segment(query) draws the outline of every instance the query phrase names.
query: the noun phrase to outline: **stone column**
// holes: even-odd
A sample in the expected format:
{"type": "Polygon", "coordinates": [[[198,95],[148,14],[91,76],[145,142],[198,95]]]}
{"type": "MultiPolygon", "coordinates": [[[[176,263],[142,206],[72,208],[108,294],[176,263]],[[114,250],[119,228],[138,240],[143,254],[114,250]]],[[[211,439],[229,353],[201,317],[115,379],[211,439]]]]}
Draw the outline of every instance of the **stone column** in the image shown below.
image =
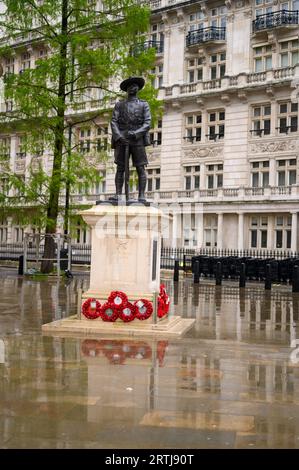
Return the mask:
{"type": "MultiPolygon", "coordinates": [[[[206,189],[207,186],[206,181],[206,167],[205,163],[202,163],[200,166],[200,189],[202,190],[206,189]]],[[[201,128],[204,130],[205,128],[206,127],[201,128]]],[[[205,137],[204,138],[205,140],[205,137]]]]}
{"type": "Polygon", "coordinates": [[[176,213],[173,213],[172,224],[172,236],[171,247],[173,248],[177,248],[177,243],[178,235],[177,230],[178,232],[178,217],[176,213]]]}
{"type": "Polygon", "coordinates": [[[269,214],[268,217],[268,249],[273,250],[275,249],[275,226],[275,217],[273,214],[269,214]]]}
{"type": "Polygon", "coordinates": [[[195,227],[197,234],[197,248],[203,248],[203,212],[201,212],[195,214],[195,227]]]}
{"type": "Polygon", "coordinates": [[[238,250],[243,250],[244,248],[244,213],[238,213],[238,250]]]}
{"type": "Polygon", "coordinates": [[[298,223],[298,219],[297,212],[292,212],[292,223],[291,242],[291,251],[297,252],[297,237],[298,223]]]}
{"type": "Polygon", "coordinates": [[[222,250],[223,248],[223,213],[218,213],[218,218],[217,235],[217,249],[222,250]]]}

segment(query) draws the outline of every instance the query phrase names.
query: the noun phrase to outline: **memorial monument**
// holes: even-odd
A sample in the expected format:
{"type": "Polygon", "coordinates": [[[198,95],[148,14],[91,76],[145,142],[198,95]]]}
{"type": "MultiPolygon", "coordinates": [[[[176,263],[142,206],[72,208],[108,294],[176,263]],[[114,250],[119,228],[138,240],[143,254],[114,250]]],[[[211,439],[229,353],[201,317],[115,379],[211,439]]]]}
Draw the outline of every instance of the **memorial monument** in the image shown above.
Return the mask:
{"type": "Polygon", "coordinates": [[[150,144],[149,131],[152,120],[148,103],[138,98],[137,93],[144,85],[144,79],[140,77],[130,77],[120,83],[120,89],[127,92],[127,99],[117,102],[114,108],[111,123],[114,160],[117,166],[115,178],[116,194],[107,201],[97,201],[96,205],[80,213],[91,230],[91,265],[89,289],[80,296],[77,317],[57,321],[43,326],[43,330],[50,333],[80,332],[86,334],[107,333],[143,336],[154,336],[175,337],[180,336],[192,326],[195,320],[182,318],[171,314],[169,298],[164,285],[160,283],[160,271],[161,237],[164,225],[169,223],[169,218],[159,209],[146,201],[145,192],[147,179],[145,167],[148,163],[145,147],[150,144]],[[129,198],[129,164],[130,156],[138,174],[138,201],[129,198]],[[125,201],[121,196],[125,184],[125,201]]]}

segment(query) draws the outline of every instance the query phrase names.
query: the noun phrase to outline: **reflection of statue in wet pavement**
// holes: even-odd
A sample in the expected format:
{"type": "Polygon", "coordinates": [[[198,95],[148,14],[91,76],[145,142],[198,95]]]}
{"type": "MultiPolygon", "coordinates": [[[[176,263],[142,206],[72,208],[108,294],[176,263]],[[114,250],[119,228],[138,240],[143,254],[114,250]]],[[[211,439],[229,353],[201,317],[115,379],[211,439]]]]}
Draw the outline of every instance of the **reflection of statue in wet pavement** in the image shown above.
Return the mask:
{"type": "Polygon", "coordinates": [[[111,124],[112,132],[112,146],[115,150],[115,162],[117,166],[117,170],[115,178],[116,195],[109,200],[117,202],[121,200],[122,189],[125,181],[125,189],[126,201],[129,201],[129,158],[131,154],[133,164],[136,168],[138,176],[138,201],[146,204],[145,193],[147,179],[145,167],[148,163],[145,147],[150,145],[149,131],[151,123],[151,116],[149,106],[147,102],[138,98],[136,93],[144,87],[144,79],[140,77],[130,77],[122,82],[120,86],[122,90],[127,92],[127,99],[116,103],[113,113],[111,124]]]}

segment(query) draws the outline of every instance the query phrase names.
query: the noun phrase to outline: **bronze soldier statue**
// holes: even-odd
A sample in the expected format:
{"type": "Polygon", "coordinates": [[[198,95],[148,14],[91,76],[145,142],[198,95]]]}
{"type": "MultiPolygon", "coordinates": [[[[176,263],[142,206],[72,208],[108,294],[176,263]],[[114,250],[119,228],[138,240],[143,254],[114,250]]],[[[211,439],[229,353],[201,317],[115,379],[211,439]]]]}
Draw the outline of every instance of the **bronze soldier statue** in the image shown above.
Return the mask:
{"type": "Polygon", "coordinates": [[[121,200],[122,190],[125,181],[125,190],[126,200],[129,200],[129,157],[131,154],[133,164],[136,168],[138,176],[138,201],[142,203],[146,203],[145,194],[147,179],[145,167],[148,163],[145,147],[150,145],[149,131],[151,123],[151,116],[149,106],[147,102],[138,98],[136,93],[144,87],[145,82],[143,78],[139,77],[131,77],[121,82],[120,89],[127,92],[127,99],[117,102],[114,109],[111,122],[112,136],[112,146],[115,150],[115,161],[117,168],[115,177],[116,195],[108,200],[119,202],[121,200]]]}

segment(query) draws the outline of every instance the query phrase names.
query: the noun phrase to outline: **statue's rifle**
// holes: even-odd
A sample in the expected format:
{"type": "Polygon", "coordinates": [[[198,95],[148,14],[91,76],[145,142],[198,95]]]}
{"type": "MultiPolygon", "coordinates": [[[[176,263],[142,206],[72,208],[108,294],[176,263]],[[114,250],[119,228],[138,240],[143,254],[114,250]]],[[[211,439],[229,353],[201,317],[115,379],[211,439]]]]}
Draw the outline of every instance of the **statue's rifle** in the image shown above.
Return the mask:
{"type": "Polygon", "coordinates": [[[126,144],[125,147],[125,193],[126,201],[130,200],[129,199],[129,160],[129,144],[126,144]]]}

